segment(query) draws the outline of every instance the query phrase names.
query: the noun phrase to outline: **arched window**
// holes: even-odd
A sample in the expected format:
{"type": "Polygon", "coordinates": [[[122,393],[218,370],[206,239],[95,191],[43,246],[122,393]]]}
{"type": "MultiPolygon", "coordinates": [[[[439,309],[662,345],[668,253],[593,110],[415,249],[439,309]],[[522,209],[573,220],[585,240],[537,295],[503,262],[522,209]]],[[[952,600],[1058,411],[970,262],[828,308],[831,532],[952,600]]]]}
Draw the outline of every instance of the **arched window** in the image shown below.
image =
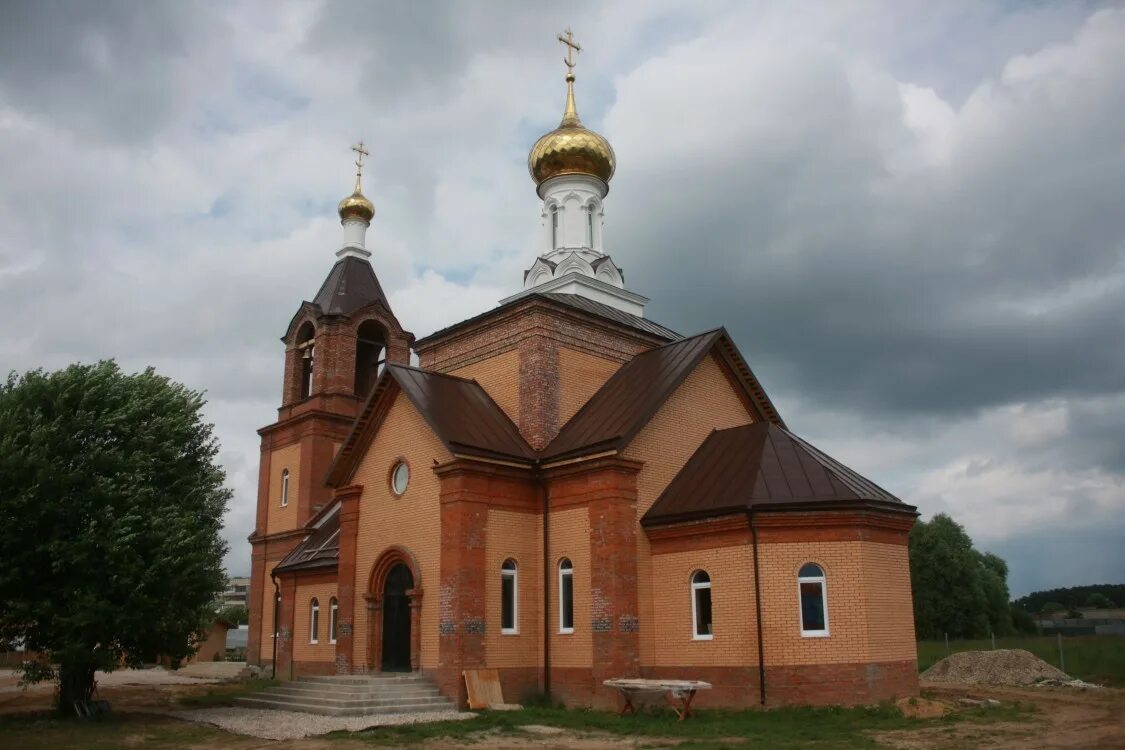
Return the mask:
{"type": "Polygon", "coordinates": [[[815,563],[807,563],[800,568],[798,576],[798,586],[801,628],[801,635],[805,637],[822,637],[829,636],[826,588],[826,579],[823,569],[815,563]]]}
{"type": "Polygon", "coordinates": [[[588,243],[590,248],[594,249],[594,232],[596,208],[595,204],[592,203],[587,206],[588,233],[588,243]]]}
{"type": "Polygon", "coordinates": [[[573,565],[569,559],[563,558],[558,564],[559,584],[559,633],[574,633],[573,592],[573,565]]]}
{"type": "Polygon", "coordinates": [[[317,598],[312,598],[310,605],[310,644],[318,644],[319,622],[319,603],[317,598]]]}
{"type": "Polygon", "coordinates": [[[315,337],[315,329],[309,321],[300,328],[297,339],[297,349],[300,359],[300,398],[304,399],[310,396],[312,392],[314,361],[315,337]]]}
{"type": "Polygon", "coordinates": [[[330,599],[330,621],[329,625],[330,633],[330,643],[335,644],[337,640],[338,599],[335,596],[330,599]]]}
{"type": "Polygon", "coordinates": [[[707,572],[700,570],[694,573],[691,578],[693,639],[698,640],[709,640],[713,639],[712,620],[711,582],[707,572]]]}
{"type": "Polygon", "coordinates": [[[288,501],[290,477],[288,469],[282,470],[281,481],[280,504],[283,508],[288,505],[288,501]]]}
{"type": "Polygon", "coordinates": [[[509,558],[501,565],[501,634],[518,634],[518,591],[517,580],[518,572],[516,562],[509,558]]]}
{"type": "Polygon", "coordinates": [[[377,380],[385,361],[386,336],[377,322],[368,320],[362,323],[357,330],[356,350],[354,376],[354,392],[356,396],[365,399],[369,395],[377,380]]]}
{"type": "Polygon", "coordinates": [[[551,239],[552,249],[557,249],[559,245],[559,209],[558,205],[552,204],[549,210],[550,211],[551,231],[551,239]]]}

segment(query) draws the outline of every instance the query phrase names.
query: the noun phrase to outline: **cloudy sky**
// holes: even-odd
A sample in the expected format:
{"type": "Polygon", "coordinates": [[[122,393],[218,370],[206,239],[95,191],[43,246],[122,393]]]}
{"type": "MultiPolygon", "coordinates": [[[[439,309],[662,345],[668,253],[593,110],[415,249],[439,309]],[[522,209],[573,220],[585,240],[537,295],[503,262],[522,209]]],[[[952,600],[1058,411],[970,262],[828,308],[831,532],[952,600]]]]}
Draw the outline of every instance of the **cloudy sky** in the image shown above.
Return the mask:
{"type": "Polygon", "coordinates": [[[555,34],[569,24],[584,47],[577,72],[580,114],[613,142],[620,163],[606,206],[606,243],[634,290],[652,297],[649,316],[686,334],[726,324],[793,429],[931,515],[944,510],[966,525],[979,546],[1009,559],[1013,594],[1058,585],[1125,581],[1125,5],[1079,2],[598,2],[594,3],[68,2],[0,0],[0,368],[21,370],[115,357],[129,370],[148,365],[207,392],[234,498],[227,520],[230,572],[247,571],[256,492],[259,427],[273,421],[281,392],[282,332],[299,303],[315,294],[342,239],[334,204],[351,189],[351,143],[362,137],[372,150],[366,191],[378,208],[367,242],[400,321],[420,336],[486,309],[515,290],[534,255],[539,208],[525,165],[528,147],[561,116],[564,71],[555,34]]]}

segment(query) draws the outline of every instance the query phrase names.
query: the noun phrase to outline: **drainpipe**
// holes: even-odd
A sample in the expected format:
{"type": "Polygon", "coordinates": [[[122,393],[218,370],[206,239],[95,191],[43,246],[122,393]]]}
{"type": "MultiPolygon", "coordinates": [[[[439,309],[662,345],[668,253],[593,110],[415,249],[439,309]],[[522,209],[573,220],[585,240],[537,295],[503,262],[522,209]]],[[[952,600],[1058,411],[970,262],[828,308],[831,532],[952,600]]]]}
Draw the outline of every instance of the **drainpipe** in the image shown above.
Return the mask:
{"type": "Polygon", "coordinates": [[[542,529],[543,537],[543,557],[542,561],[543,573],[543,607],[542,611],[543,625],[543,648],[544,662],[543,683],[544,695],[549,705],[551,694],[550,639],[549,608],[550,604],[550,583],[551,577],[549,539],[549,497],[546,480],[541,474],[537,479],[542,499],[543,523],[542,529]]]}
{"type": "Polygon", "coordinates": [[[271,679],[276,679],[277,642],[278,638],[279,628],[278,622],[279,614],[280,594],[279,585],[275,574],[271,570],[271,580],[273,581],[275,589],[273,622],[274,626],[272,657],[271,672],[271,679]]]}
{"type": "Polygon", "coordinates": [[[760,704],[766,706],[766,675],[764,659],[764,638],[762,628],[762,616],[758,540],[758,533],[755,518],[755,512],[752,507],[748,512],[748,519],[752,534],[754,581],[757,631],[757,639],[759,670],[760,704]]]}

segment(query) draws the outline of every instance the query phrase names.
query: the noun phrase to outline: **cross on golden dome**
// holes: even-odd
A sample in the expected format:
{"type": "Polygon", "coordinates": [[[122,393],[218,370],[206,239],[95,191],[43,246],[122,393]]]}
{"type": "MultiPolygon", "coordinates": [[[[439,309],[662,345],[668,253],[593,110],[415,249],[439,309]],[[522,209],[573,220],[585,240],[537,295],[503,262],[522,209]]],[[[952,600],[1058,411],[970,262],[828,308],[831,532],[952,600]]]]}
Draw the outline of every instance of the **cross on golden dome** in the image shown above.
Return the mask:
{"type": "Polygon", "coordinates": [[[558,41],[567,47],[567,56],[564,61],[568,68],[568,71],[572,73],[575,63],[573,59],[573,53],[578,52],[580,53],[582,49],[579,43],[574,40],[571,29],[568,27],[564,32],[557,35],[558,41]]]}
{"type": "Polygon", "coordinates": [[[350,148],[357,153],[357,159],[355,163],[357,168],[357,177],[360,177],[362,173],[363,159],[364,156],[369,156],[369,152],[365,147],[362,140],[350,148]]]}

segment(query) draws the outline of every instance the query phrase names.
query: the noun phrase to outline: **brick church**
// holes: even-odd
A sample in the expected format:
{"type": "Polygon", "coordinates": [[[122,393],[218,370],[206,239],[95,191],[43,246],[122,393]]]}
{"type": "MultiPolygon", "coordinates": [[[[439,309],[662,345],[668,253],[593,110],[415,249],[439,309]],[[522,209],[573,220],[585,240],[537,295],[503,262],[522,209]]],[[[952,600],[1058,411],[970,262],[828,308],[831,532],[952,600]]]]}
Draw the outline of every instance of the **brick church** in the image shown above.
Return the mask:
{"type": "Polygon", "coordinates": [[[495,668],[508,701],[545,693],[570,705],[610,706],[615,696],[601,682],[620,677],[701,679],[713,683],[697,704],[865,703],[918,692],[907,541],[916,510],[791,432],[730,336],[721,328],[686,336],[644,317],[645,297],[629,289],[603,242],[604,207],[616,160],[608,140],[582,125],[575,106],[573,65],[570,58],[562,123],[532,146],[528,165],[542,203],[542,245],[518,290],[494,308],[417,340],[395,316],[364,243],[375,209],[362,192],[358,169],[354,192],[338,206],[345,240],[315,298],[300,305],[286,329],[283,397],[276,422],[261,429],[260,485],[252,550],[249,661],[275,667],[279,677],[414,670],[431,678],[445,695],[464,704],[463,669],[495,668]]]}

